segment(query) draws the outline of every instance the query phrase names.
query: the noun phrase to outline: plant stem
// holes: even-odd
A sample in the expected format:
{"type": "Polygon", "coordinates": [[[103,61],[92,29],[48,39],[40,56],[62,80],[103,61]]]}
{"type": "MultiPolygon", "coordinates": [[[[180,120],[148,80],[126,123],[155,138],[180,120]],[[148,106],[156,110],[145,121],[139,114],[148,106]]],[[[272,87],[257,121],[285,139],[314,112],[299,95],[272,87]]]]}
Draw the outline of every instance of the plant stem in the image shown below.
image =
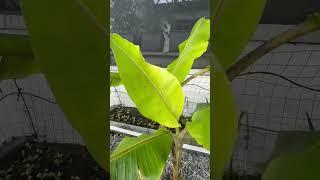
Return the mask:
{"type": "Polygon", "coordinates": [[[245,56],[243,57],[234,64],[227,70],[227,74],[230,81],[231,81],[236,78],[239,74],[252,64],[256,62],[257,60],[265,55],[274,49],[292,40],[312,32],[316,31],[320,29],[320,14],[316,13],[312,15],[304,22],[274,37],[270,40],[266,42],[245,56]]]}
{"type": "Polygon", "coordinates": [[[187,129],[185,128],[180,131],[181,132],[176,131],[176,135],[174,136],[174,140],[173,145],[171,151],[172,149],[173,163],[173,180],[180,180],[181,178],[180,172],[181,166],[181,160],[183,141],[184,136],[187,132],[187,129]]]}
{"type": "Polygon", "coordinates": [[[184,137],[184,136],[187,132],[187,128],[185,128],[179,133],[178,138],[178,139],[182,140],[184,137]]]}
{"type": "Polygon", "coordinates": [[[172,148],[173,164],[173,180],[181,180],[180,170],[181,168],[181,161],[182,147],[182,143],[179,138],[175,137],[174,140],[174,142],[172,148]]]}
{"type": "MultiPolygon", "coordinates": [[[[181,163],[182,145],[183,145],[182,140],[187,131],[187,130],[185,127],[181,132],[178,127],[177,129],[176,127],[176,133],[174,137],[174,140],[171,151],[172,149],[173,165],[173,180],[180,180],[181,178],[180,171],[181,167],[181,163]]],[[[191,76],[181,83],[182,87],[193,79],[205,73],[210,71],[210,65],[208,66],[196,73],[191,76]]]]}
{"type": "Polygon", "coordinates": [[[210,71],[210,65],[208,66],[196,73],[191,76],[183,81],[181,84],[181,86],[183,86],[189,82],[193,79],[197,77],[198,76],[205,74],[205,73],[210,71]]]}

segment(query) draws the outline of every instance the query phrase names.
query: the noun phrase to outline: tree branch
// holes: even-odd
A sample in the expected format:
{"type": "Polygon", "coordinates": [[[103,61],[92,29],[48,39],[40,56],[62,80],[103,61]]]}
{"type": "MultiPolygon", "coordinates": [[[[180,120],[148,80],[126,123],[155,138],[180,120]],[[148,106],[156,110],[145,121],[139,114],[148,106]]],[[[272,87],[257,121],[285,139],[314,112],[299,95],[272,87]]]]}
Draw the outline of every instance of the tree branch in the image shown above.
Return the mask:
{"type": "Polygon", "coordinates": [[[231,81],[236,78],[239,74],[252,64],[256,62],[257,60],[265,55],[274,49],[292,40],[305,35],[312,32],[316,31],[320,29],[320,14],[318,13],[314,13],[313,15],[309,16],[305,22],[294,27],[274,37],[245,56],[243,57],[234,64],[227,70],[227,74],[230,81],[231,81]]]}

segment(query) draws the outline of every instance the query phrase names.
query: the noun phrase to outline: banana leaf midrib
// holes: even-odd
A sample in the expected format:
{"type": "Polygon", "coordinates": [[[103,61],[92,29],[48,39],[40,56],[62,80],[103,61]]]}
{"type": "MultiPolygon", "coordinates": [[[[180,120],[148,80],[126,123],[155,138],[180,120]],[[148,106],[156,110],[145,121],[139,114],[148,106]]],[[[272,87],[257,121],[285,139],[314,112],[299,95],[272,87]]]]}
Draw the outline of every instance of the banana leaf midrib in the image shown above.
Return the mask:
{"type": "Polygon", "coordinates": [[[165,135],[169,133],[168,131],[164,131],[160,133],[155,135],[154,133],[152,136],[151,136],[143,140],[142,141],[132,145],[128,147],[122,151],[119,152],[115,154],[111,155],[110,160],[111,161],[113,161],[119,158],[120,158],[126,154],[127,154],[137,149],[141,146],[146,144],[154,139],[159,138],[157,137],[165,135]]]}
{"type": "Polygon", "coordinates": [[[159,89],[155,86],[153,82],[147,75],[142,68],[138,65],[137,64],[127,52],[126,54],[126,50],[125,52],[121,47],[117,45],[118,44],[114,42],[114,39],[113,41],[111,37],[110,40],[115,46],[116,46],[129,57],[136,67],[138,67],[138,69],[142,72],[146,79],[150,82],[152,86],[156,91],[157,93],[161,98],[160,98],[164,103],[169,110],[169,111],[178,121],[179,117],[172,111],[172,109],[167,103],[165,99],[159,89]]]}
{"type": "MultiPolygon", "coordinates": [[[[190,40],[187,40],[188,41],[184,49],[186,49],[189,48],[190,44],[191,43],[189,42],[193,40],[195,36],[193,34],[190,36],[190,40]]],[[[177,68],[181,63],[181,61],[177,61],[176,67],[175,65],[174,68],[172,72],[174,74],[176,73],[177,69],[177,68]]],[[[201,21],[202,22],[197,25],[199,26],[196,26],[194,33],[198,31],[198,30],[204,22],[205,19],[204,19],[201,21]]],[[[182,55],[179,55],[178,59],[180,59],[180,57],[185,54],[185,51],[183,50],[181,54],[182,55]]]]}

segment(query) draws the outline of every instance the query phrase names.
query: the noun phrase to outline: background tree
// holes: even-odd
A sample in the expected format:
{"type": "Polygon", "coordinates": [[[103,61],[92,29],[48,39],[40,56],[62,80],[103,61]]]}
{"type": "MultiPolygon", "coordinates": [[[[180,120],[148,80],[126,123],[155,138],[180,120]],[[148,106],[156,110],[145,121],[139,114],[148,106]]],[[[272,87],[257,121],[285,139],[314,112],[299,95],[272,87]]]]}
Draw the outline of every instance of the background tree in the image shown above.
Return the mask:
{"type": "Polygon", "coordinates": [[[143,32],[152,32],[160,30],[160,25],[158,20],[158,17],[154,11],[154,2],[150,0],[110,0],[110,29],[112,32],[123,33],[128,33],[133,35],[133,43],[141,45],[141,37],[143,32]]]}

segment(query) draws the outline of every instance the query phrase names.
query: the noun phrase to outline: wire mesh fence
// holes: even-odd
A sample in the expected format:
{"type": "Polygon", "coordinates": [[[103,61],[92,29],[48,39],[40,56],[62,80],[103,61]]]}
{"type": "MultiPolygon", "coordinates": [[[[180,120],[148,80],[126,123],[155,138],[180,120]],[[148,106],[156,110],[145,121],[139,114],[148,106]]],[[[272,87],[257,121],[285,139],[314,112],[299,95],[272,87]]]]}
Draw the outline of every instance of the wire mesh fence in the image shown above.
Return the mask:
{"type": "Polygon", "coordinates": [[[38,140],[57,143],[68,143],[85,145],[81,137],[70,125],[55,100],[50,89],[46,82],[45,78],[41,75],[35,75],[22,80],[9,80],[1,81],[0,86],[1,90],[0,97],[0,143],[13,137],[22,136],[37,136],[38,140]]]}
{"type": "MultiPolygon", "coordinates": [[[[63,143],[84,144],[84,143],[81,137],[71,126],[66,119],[62,111],[57,104],[49,87],[45,79],[42,75],[36,75],[20,80],[9,80],[1,81],[0,86],[1,91],[0,96],[0,112],[1,116],[0,127],[0,143],[9,139],[12,137],[37,135],[40,140],[45,140],[49,142],[63,143]]],[[[209,102],[210,100],[210,88],[209,90],[210,78],[208,74],[194,79],[184,86],[185,98],[185,105],[183,115],[190,116],[198,103],[209,102]]],[[[110,105],[121,105],[130,107],[134,107],[134,103],[130,99],[123,86],[118,88],[111,87],[110,91],[110,105]]]]}
{"type": "MultiPolygon", "coordinates": [[[[310,127],[308,121],[309,118],[316,130],[320,128],[320,103],[319,99],[320,85],[320,60],[320,45],[316,44],[296,43],[298,44],[287,44],[268,54],[251,66],[236,79],[232,83],[239,110],[243,115],[239,120],[240,125],[238,139],[232,162],[232,169],[237,172],[250,174],[261,173],[261,169],[270,157],[278,134],[282,131],[310,131],[310,127]]],[[[258,46],[260,42],[255,42],[248,46],[248,50],[258,46]]]]}

